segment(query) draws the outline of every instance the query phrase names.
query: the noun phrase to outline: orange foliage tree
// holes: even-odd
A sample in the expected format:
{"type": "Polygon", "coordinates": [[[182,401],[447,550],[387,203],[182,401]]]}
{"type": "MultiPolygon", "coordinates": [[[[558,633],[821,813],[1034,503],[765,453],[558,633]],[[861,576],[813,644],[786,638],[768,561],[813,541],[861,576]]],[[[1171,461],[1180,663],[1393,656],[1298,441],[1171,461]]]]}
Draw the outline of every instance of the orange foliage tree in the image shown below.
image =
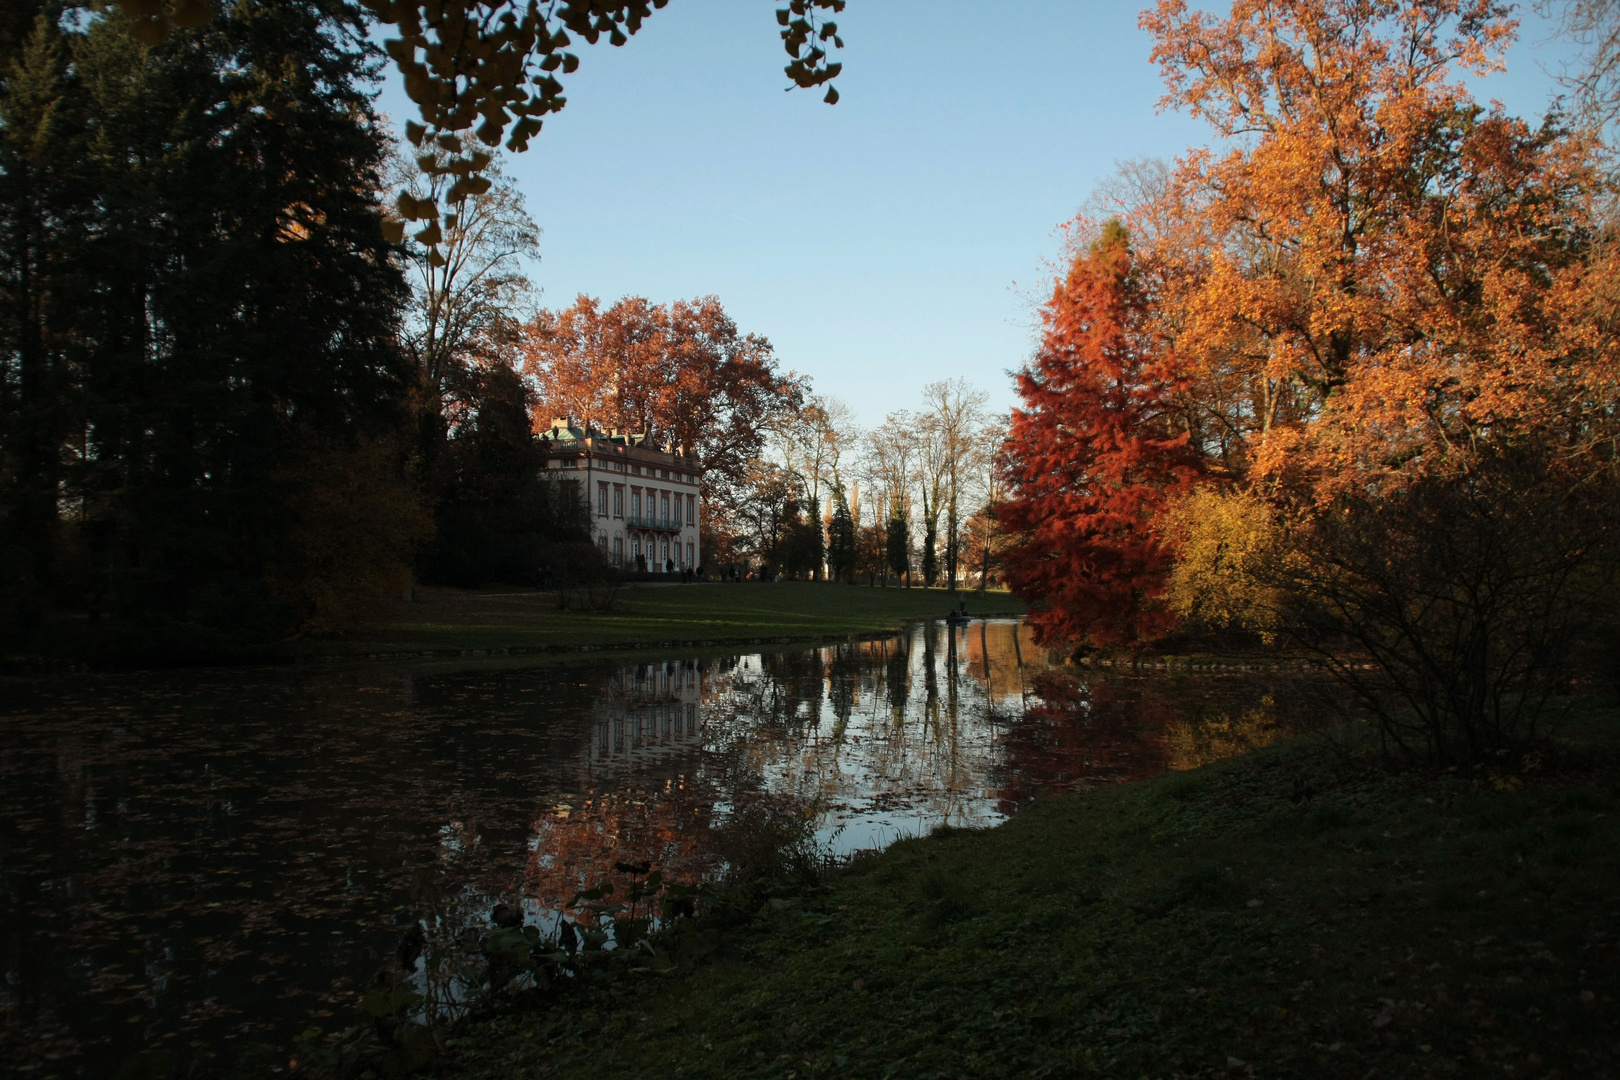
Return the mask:
{"type": "Polygon", "coordinates": [[[1236,444],[1228,456],[1252,482],[1283,488],[1318,506],[1349,490],[1459,467],[1483,446],[1564,424],[1613,356],[1571,345],[1554,310],[1578,284],[1593,225],[1589,196],[1603,188],[1589,139],[1550,121],[1538,128],[1474,101],[1456,75],[1494,69],[1514,32],[1509,5],[1487,0],[1237,0],[1226,19],[1188,10],[1183,0],[1164,0],[1143,18],[1170,91],[1162,102],[1209,121],[1226,149],[1191,153],[1181,164],[1174,197],[1182,203],[1182,249],[1197,252],[1166,307],[1196,387],[1197,431],[1236,444]]]}
{"type": "Polygon", "coordinates": [[[596,299],[581,295],[569,309],[540,312],[523,328],[520,339],[524,373],[535,383],[539,408],[534,418],[536,431],[548,428],[553,415],[569,415],[597,426],[652,432],[685,447],[703,469],[707,498],[726,506],[736,498],[749,462],[760,455],[769,422],[801,405],[804,389],[795,375],[779,371],[770,342],[761,335],[742,334],[715,296],[658,306],[641,297],[625,297],[606,309],[596,299]]]}
{"type": "Polygon", "coordinates": [[[1195,481],[1201,469],[1174,401],[1183,380],[1175,357],[1154,330],[1150,291],[1135,265],[1125,229],[1112,221],[1090,249],[1077,255],[1042,313],[1044,331],[1035,358],[1016,376],[1023,407],[1014,409],[1007,441],[1009,498],[998,507],[999,517],[1015,538],[1003,557],[1006,578],[1014,592],[1033,600],[1031,618],[1042,640],[1106,645],[1153,637],[1174,623],[1157,601],[1169,557],[1153,525],[1169,499],[1195,481]]]}
{"type": "Polygon", "coordinates": [[[1196,447],[1228,468],[1245,512],[1185,518],[1189,551],[1214,552],[1210,567],[1235,581],[1234,549],[1256,573],[1247,599],[1277,606],[1253,625],[1279,626],[1333,667],[1381,717],[1385,736],[1421,755],[1465,759],[1532,738],[1539,702],[1557,686],[1557,666],[1595,626],[1590,615],[1614,584],[1616,371],[1611,232],[1601,212],[1608,186],[1594,136],[1551,116],[1537,127],[1473,100],[1461,76],[1495,69],[1515,31],[1510,5],[1487,0],[1237,0],[1224,18],[1166,0],[1143,16],[1169,89],[1164,102],[1208,121],[1222,142],[1183,159],[1152,220],[1168,222],[1154,256],[1167,268],[1156,323],[1186,362],[1188,422],[1196,447]],[[1214,535],[1222,521],[1252,520],[1256,505],[1271,517],[1246,537],[1214,535]]]}

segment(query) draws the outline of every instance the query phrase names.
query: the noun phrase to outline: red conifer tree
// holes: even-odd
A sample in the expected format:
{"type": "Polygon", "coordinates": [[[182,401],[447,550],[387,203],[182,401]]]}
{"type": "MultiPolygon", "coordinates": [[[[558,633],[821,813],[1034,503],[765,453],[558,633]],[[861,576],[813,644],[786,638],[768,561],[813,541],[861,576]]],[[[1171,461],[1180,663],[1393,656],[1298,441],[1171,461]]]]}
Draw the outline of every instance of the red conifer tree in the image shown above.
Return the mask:
{"type": "Polygon", "coordinates": [[[1174,626],[1173,616],[1156,603],[1169,560],[1155,523],[1169,499],[1195,481],[1201,470],[1183,425],[1177,424],[1172,401],[1182,382],[1172,352],[1151,333],[1148,293],[1134,267],[1126,229],[1110,221],[1095,244],[1076,256],[1042,313],[1043,337],[1034,358],[1016,377],[1023,405],[1013,410],[1007,446],[1010,499],[999,507],[1000,519],[1016,539],[1005,555],[1006,578],[1015,593],[1031,602],[1031,619],[1042,641],[1094,645],[1126,644],[1161,635],[1174,626]]]}

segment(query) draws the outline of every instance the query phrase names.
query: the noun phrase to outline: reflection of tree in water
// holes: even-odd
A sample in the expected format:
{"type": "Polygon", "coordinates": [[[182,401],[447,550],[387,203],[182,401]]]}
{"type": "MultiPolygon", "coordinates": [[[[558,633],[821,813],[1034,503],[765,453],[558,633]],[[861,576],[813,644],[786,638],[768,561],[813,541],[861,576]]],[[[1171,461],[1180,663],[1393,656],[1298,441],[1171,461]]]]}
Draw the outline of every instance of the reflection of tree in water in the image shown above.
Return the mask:
{"type": "Polygon", "coordinates": [[[745,667],[733,673],[728,697],[737,703],[736,724],[724,724],[724,744],[753,763],[772,791],[822,801],[837,820],[907,807],[907,820],[967,821],[986,794],[981,789],[994,745],[994,724],[981,681],[963,678],[963,650],[945,626],[930,622],[901,637],[879,641],[848,643],[759,664],[757,673],[745,667]]]}
{"type": "Polygon", "coordinates": [[[0,987],[0,1053],[10,1032],[46,1029],[31,1001],[57,1001],[61,1043],[82,1075],[111,1075],[122,1052],[149,1032],[219,1039],[226,1031],[272,1041],[350,1005],[332,980],[363,987],[412,919],[436,913],[483,921],[496,899],[548,909],[608,877],[614,862],[656,862],[674,879],[706,874],[735,849],[735,820],[850,822],[842,845],[855,847],[862,824],[888,823],[868,844],[941,822],[989,825],[1039,791],[1195,763],[1258,739],[1276,713],[1260,680],[1210,677],[1094,680],[1048,675],[1052,659],[1010,621],[952,629],[933,622],[888,639],[743,657],[476,669],[187,673],[41,682],[0,702],[0,855],[13,903],[0,929],[0,952],[14,958],[0,987]]]}
{"type": "Polygon", "coordinates": [[[1028,690],[1028,680],[1037,672],[1053,665],[1050,650],[1035,643],[1032,628],[1010,620],[993,622],[987,620],[971,625],[965,633],[965,671],[983,685],[992,704],[1020,711],[1028,690]]]}
{"type": "Polygon", "coordinates": [[[998,809],[1008,814],[1040,794],[1147,777],[1170,768],[1190,768],[1270,742],[1281,730],[1276,719],[1277,688],[1255,679],[1182,678],[1081,675],[1071,671],[1048,671],[1035,675],[1030,684],[1037,701],[1004,735],[996,767],[998,809]]]}
{"type": "Polygon", "coordinates": [[[701,778],[683,776],[667,781],[661,790],[633,792],[619,791],[592,792],[578,807],[559,807],[536,820],[530,844],[531,852],[521,891],[543,909],[556,910],[565,905],[576,892],[612,880],[621,895],[629,879],[613,869],[615,863],[649,862],[663,870],[667,881],[690,882],[714,877],[721,861],[710,838],[718,792],[701,778]]]}
{"type": "Polygon", "coordinates": [[[909,647],[912,638],[909,634],[892,640],[878,643],[884,655],[885,663],[881,670],[886,687],[888,704],[893,725],[898,727],[903,725],[906,706],[911,690],[910,674],[911,670],[909,647]]]}

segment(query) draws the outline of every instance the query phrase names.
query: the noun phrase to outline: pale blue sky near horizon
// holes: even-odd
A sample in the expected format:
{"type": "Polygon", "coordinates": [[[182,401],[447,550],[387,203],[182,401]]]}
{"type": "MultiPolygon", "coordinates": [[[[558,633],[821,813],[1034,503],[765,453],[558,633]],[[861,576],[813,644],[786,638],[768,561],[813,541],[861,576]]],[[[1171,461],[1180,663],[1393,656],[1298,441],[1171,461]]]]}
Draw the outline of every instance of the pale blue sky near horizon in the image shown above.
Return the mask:
{"type": "MultiPolygon", "coordinates": [[[[817,92],[784,91],[783,54],[771,0],[671,0],[622,48],[580,46],[581,70],[564,80],[568,102],[524,152],[504,161],[542,232],[540,261],[530,269],[543,307],[567,307],[580,292],[605,300],[638,293],[656,302],[716,294],[742,330],[770,338],[782,367],[810,376],[816,391],[845,400],[868,427],[895,409],[914,407],[925,382],[959,376],[988,391],[998,412],[1015,403],[1009,372],[1022,364],[1033,346],[1036,298],[1048,291],[1049,262],[1061,253],[1059,229],[1121,160],[1147,155],[1169,159],[1211,140],[1207,128],[1179,113],[1157,111],[1163,86],[1137,19],[1142,3],[1027,2],[1012,19],[987,23],[983,5],[949,0],[852,0],[838,22],[844,42],[838,105],[824,105],[817,92]]],[[[1532,11],[1519,13],[1524,24],[1505,71],[1475,89],[1521,116],[1540,117],[1557,89],[1549,72],[1573,54],[1532,11]]],[[[393,76],[380,104],[398,125],[416,114],[393,76]]]]}

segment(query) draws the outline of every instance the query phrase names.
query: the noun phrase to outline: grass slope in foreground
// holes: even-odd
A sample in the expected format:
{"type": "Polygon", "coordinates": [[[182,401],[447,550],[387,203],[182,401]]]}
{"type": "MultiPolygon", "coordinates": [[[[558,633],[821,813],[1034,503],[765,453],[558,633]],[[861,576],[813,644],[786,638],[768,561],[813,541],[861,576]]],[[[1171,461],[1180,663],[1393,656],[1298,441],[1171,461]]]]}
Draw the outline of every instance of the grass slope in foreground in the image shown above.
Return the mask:
{"type": "MultiPolygon", "coordinates": [[[[946,615],[955,599],[943,589],[878,588],[814,582],[631,586],[624,589],[619,610],[609,614],[557,610],[554,593],[421,589],[415,602],[398,604],[388,620],[350,640],[308,642],[309,651],[321,654],[360,654],[454,650],[624,648],[682,642],[744,643],[754,639],[811,638],[896,630],[907,620],[946,615]]],[[[967,600],[970,613],[1019,614],[1025,606],[1006,592],[990,592],[981,597],[976,591],[955,594],[967,600]]]]}
{"type": "Polygon", "coordinates": [[[1611,745],[1543,773],[1403,775],[1349,769],[1297,742],[1192,772],[1045,801],[994,830],[906,841],[837,875],[822,891],[773,906],[733,939],[724,956],[689,973],[567,995],[548,1012],[493,1019],[456,1040],[450,1075],[480,1077],[1129,1077],[1614,1076],[1619,1059],[1620,779],[1611,745]]]}

